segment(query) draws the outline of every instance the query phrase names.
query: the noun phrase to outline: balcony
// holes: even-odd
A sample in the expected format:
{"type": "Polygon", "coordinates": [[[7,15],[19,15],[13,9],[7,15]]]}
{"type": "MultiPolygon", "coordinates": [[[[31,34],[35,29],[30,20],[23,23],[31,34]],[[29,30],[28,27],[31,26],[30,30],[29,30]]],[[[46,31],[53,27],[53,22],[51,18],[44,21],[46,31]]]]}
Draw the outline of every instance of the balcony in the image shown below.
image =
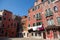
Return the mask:
{"type": "Polygon", "coordinates": [[[35,19],[37,20],[41,20],[43,18],[40,17],[38,18],[35,19]]]}

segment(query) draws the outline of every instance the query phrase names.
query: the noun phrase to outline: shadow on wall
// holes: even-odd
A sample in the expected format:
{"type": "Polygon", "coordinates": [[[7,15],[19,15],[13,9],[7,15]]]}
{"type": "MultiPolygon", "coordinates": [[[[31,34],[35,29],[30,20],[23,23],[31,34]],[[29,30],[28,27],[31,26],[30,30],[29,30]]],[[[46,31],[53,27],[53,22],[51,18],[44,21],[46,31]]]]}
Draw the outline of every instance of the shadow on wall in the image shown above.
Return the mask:
{"type": "Polygon", "coordinates": [[[12,39],[6,38],[0,38],[0,40],[10,40],[12,39]]]}
{"type": "Polygon", "coordinates": [[[21,17],[20,16],[16,16],[15,21],[16,19],[17,25],[17,31],[16,29],[17,33],[16,37],[18,38],[22,38],[23,36],[22,31],[23,33],[23,29],[21,21],[21,17]]]}

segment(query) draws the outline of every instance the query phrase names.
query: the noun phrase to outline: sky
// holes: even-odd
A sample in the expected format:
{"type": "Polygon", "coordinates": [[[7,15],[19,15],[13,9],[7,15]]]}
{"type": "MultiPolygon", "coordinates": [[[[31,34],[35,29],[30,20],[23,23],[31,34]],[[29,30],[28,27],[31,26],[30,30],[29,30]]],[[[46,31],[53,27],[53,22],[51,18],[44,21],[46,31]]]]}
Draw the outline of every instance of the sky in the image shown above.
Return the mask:
{"type": "Polygon", "coordinates": [[[4,10],[5,9],[10,11],[13,12],[14,15],[24,16],[28,14],[28,8],[29,10],[32,6],[33,7],[35,0],[0,0],[0,10],[4,10]]]}

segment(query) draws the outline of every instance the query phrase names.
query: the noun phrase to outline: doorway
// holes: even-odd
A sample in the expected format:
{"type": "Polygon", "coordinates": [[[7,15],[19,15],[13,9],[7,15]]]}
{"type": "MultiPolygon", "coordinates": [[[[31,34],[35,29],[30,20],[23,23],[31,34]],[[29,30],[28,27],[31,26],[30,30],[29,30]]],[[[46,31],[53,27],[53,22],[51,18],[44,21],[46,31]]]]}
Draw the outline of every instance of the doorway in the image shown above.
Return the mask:
{"type": "Polygon", "coordinates": [[[46,39],[46,35],[44,31],[43,34],[43,38],[46,39]]]}

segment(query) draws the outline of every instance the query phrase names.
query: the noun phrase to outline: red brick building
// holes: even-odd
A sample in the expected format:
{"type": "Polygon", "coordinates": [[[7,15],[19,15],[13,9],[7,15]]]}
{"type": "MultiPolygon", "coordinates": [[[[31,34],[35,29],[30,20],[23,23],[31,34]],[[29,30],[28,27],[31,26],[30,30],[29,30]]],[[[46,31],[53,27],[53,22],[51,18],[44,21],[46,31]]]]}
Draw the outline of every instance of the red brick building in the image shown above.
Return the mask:
{"type": "Polygon", "coordinates": [[[16,32],[17,24],[15,20],[14,21],[15,16],[14,18],[12,12],[5,10],[1,10],[0,13],[0,37],[16,37],[16,32]]]}
{"type": "MultiPolygon", "coordinates": [[[[60,0],[36,0],[36,2],[35,2],[33,7],[30,9],[29,8],[28,15],[28,31],[29,29],[29,28],[33,27],[37,27],[41,25],[43,25],[39,28],[41,29],[44,28],[43,31],[44,29],[43,33],[40,29],[41,32],[40,33],[42,32],[43,36],[42,34],[43,38],[49,39],[58,38],[59,38],[60,34],[60,29],[59,31],[60,27],[60,7],[59,3],[60,5],[60,0]]],[[[35,32],[35,34],[36,34],[36,33],[35,32]]]]}

